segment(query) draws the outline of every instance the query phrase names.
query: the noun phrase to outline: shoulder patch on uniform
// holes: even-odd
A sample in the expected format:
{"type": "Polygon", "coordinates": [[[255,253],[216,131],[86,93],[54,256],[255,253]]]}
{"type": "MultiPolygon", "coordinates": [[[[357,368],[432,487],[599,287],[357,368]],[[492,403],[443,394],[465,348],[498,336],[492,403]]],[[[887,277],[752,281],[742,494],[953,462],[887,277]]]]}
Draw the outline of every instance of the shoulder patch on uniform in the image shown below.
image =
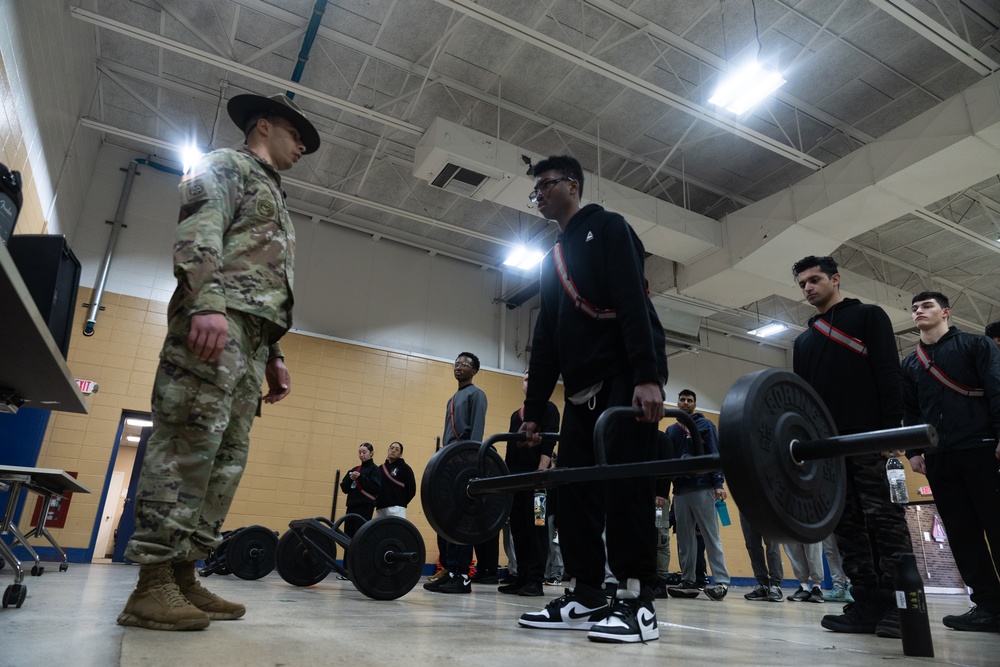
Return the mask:
{"type": "Polygon", "coordinates": [[[588,231],[587,235],[585,239],[585,242],[589,242],[589,241],[593,240],[594,236],[592,232],[593,231],[588,231]]]}
{"type": "Polygon", "coordinates": [[[183,176],[179,188],[183,206],[214,198],[215,193],[214,181],[208,167],[203,160],[194,169],[183,176]]]}
{"type": "Polygon", "coordinates": [[[273,217],[275,213],[275,204],[269,199],[259,199],[257,206],[257,212],[262,216],[269,218],[273,217]]]}

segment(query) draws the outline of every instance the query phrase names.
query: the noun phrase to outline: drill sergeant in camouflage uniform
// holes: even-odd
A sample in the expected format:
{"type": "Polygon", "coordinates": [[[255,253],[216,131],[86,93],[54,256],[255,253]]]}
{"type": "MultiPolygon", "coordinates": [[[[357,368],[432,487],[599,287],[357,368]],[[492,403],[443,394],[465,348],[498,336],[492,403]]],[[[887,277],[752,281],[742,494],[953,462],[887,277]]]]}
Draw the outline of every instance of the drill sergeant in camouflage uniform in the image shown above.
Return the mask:
{"type": "Polygon", "coordinates": [[[168,330],[154,384],[152,398],[153,431],[148,443],[136,496],[136,529],[128,544],[127,557],[141,564],[138,583],[117,623],[159,630],[191,630],[206,628],[212,620],[230,620],[243,616],[246,607],[211,594],[194,579],[195,561],[221,542],[220,531],[247,462],[250,428],[260,409],[263,379],[269,387],[262,401],[275,404],[290,393],[290,377],[277,342],[292,324],[294,229],[285,205],[278,171],[289,169],[302,155],[317,150],[320,137],[313,126],[286,96],[238,95],[227,104],[230,117],[245,132],[246,144],[241,150],[223,149],[209,153],[180,184],[182,204],[174,248],[174,272],[179,282],[168,307],[168,330]]]}

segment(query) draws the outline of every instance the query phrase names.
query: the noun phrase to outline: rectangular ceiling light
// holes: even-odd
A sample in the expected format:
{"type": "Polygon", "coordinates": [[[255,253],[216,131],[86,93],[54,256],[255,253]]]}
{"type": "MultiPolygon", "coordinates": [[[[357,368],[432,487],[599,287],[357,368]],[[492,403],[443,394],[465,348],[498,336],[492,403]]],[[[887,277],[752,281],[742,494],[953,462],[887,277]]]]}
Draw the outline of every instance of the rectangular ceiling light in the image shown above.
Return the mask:
{"type": "Polygon", "coordinates": [[[536,250],[530,250],[523,246],[514,249],[504,262],[504,265],[526,270],[532,269],[540,263],[544,257],[543,253],[536,250]]]}
{"type": "Polygon", "coordinates": [[[747,331],[748,334],[754,335],[760,337],[768,337],[788,329],[787,325],[777,322],[772,322],[772,323],[762,326],[756,329],[747,331]]]}
{"type": "Polygon", "coordinates": [[[742,114],[756,105],[787,81],[778,73],[765,70],[760,64],[754,61],[725,77],[708,102],[736,114],[742,114]]]}
{"type": "Polygon", "coordinates": [[[142,439],[138,436],[127,436],[126,439],[128,442],[137,443],[142,439]]]}
{"type": "Polygon", "coordinates": [[[135,418],[127,418],[125,421],[126,425],[132,426],[145,427],[152,427],[153,425],[152,421],[148,420],[141,419],[135,418]]]}

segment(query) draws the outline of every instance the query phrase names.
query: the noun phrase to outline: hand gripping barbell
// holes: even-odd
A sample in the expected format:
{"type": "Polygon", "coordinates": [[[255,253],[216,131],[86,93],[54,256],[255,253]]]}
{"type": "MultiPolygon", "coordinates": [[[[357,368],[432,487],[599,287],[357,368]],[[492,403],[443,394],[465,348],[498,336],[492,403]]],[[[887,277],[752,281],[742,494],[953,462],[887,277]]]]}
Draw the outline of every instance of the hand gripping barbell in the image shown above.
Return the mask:
{"type": "MultiPolygon", "coordinates": [[[[818,543],[833,531],[843,511],[846,491],[845,456],[936,445],[938,436],[932,425],[922,425],[838,436],[831,415],[814,389],[797,375],[780,369],[766,369],[741,377],[726,394],[719,420],[719,454],[705,454],[692,419],[680,410],[665,410],[666,415],[684,423],[693,437],[693,456],[645,462],[608,465],[605,461],[607,425],[611,420],[641,415],[641,408],[621,407],[607,409],[595,424],[595,466],[509,474],[502,457],[491,447],[495,443],[524,441],[524,434],[509,433],[493,435],[482,443],[463,441],[440,449],[429,461],[422,476],[421,501],[427,519],[434,530],[450,541],[463,544],[477,544],[497,534],[510,516],[513,491],[549,488],[573,482],[648,477],[671,477],[722,470],[738,508],[765,538],[782,542],[818,543]]],[[[556,438],[558,434],[543,434],[542,438],[556,438]]]]}

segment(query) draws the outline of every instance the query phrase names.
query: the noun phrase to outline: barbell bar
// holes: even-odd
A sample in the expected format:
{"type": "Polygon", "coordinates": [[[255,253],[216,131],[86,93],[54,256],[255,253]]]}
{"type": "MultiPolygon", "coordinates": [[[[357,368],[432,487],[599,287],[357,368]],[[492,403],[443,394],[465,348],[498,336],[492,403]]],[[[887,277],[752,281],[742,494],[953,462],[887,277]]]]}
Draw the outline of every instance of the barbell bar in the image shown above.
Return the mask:
{"type": "MultiPolygon", "coordinates": [[[[554,487],[577,482],[650,477],[672,477],[723,470],[736,504],[757,530],[767,539],[812,543],[822,540],[834,529],[843,511],[846,491],[844,456],[937,445],[937,433],[930,424],[840,436],[825,405],[812,387],[794,373],[771,368],[741,377],[728,392],[719,417],[719,453],[634,463],[607,465],[605,443],[608,424],[613,420],[641,415],[641,408],[613,407],[602,413],[595,426],[594,446],[597,465],[509,474],[503,460],[492,447],[493,443],[525,441],[524,434],[510,433],[493,435],[481,444],[473,442],[454,443],[436,453],[425,468],[421,489],[421,503],[431,526],[449,541],[466,544],[479,543],[498,533],[509,517],[512,492],[554,487]]],[[[665,413],[685,423],[692,436],[692,449],[703,451],[695,424],[685,412],[671,409],[665,413]]],[[[542,438],[557,439],[557,434],[545,433],[542,438]]]]}

